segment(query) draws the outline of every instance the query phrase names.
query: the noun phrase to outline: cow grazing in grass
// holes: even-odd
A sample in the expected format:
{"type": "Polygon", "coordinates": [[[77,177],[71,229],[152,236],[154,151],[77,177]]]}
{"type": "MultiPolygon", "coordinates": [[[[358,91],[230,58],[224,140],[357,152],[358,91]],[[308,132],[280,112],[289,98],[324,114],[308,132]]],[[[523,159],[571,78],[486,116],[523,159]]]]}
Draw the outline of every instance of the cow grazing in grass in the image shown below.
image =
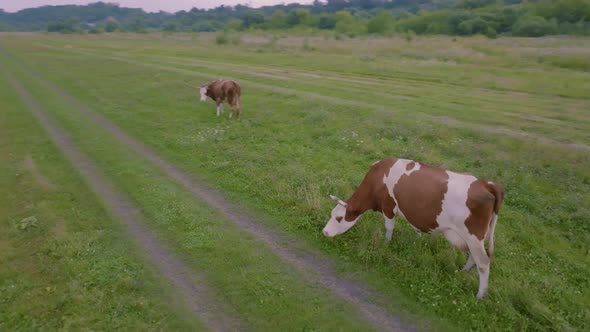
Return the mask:
{"type": "Polygon", "coordinates": [[[331,216],[323,230],[323,234],[328,237],[333,237],[343,233],[355,225],[361,215],[368,210],[378,211],[384,216],[387,242],[391,240],[395,217],[399,215],[404,217],[417,231],[437,233],[442,233],[453,246],[470,255],[463,269],[465,272],[477,264],[479,275],[478,299],[484,297],[488,286],[490,259],[494,249],[494,232],[500,207],[503,201],[503,190],[500,185],[465,174],[461,174],[426,165],[410,160],[391,158],[375,162],[358,188],[348,200],[344,201],[334,196],[330,197],[338,203],[331,212],[331,216]],[[488,240],[488,254],[484,247],[484,240],[488,240]]]}
{"type": "Polygon", "coordinates": [[[205,85],[200,87],[200,101],[205,102],[208,97],[215,101],[217,106],[217,117],[223,112],[223,103],[227,101],[230,106],[229,119],[233,116],[234,109],[237,109],[237,117],[239,120],[241,113],[241,89],[238,82],[231,80],[220,80],[222,79],[210,82],[205,85]]]}

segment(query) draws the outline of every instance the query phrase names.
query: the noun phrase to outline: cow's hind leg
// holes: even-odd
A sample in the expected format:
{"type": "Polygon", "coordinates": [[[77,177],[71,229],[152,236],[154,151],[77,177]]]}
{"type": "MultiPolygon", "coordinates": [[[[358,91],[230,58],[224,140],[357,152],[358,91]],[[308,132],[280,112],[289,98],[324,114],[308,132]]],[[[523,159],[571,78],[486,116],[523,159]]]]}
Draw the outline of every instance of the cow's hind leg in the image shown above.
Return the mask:
{"type": "Polygon", "coordinates": [[[468,271],[473,268],[473,267],[475,264],[475,262],[472,255],[469,252],[469,256],[468,259],[466,263],[462,269],[462,271],[468,271]]]}
{"type": "Polygon", "coordinates": [[[452,245],[454,247],[469,255],[468,261],[463,268],[463,271],[467,271],[472,268],[475,263],[472,256],[469,252],[468,243],[460,236],[458,232],[449,229],[443,233],[445,237],[452,245]]]}
{"type": "Polygon", "coordinates": [[[239,121],[241,114],[242,111],[241,106],[241,102],[238,96],[237,105],[237,118],[239,121]]]}
{"type": "Polygon", "coordinates": [[[477,295],[477,298],[481,299],[485,296],[488,288],[488,284],[490,267],[490,260],[487,254],[485,249],[483,240],[479,240],[474,237],[468,240],[467,243],[469,247],[470,255],[473,259],[478,268],[479,278],[479,287],[477,295]]]}

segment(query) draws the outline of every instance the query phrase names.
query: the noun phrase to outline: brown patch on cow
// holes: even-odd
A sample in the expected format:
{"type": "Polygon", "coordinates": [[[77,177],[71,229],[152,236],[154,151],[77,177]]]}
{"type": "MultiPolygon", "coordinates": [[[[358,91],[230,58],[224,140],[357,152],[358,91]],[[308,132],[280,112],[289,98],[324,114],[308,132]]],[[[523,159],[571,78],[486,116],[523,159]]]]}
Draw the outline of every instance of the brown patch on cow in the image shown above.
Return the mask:
{"type": "Polygon", "coordinates": [[[344,217],[339,216],[335,218],[338,222],[341,222],[343,218],[344,217]]]}
{"type": "Polygon", "coordinates": [[[409,171],[413,169],[415,165],[415,162],[411,161],[413,162],[408,163],[406,166],[406,171],[409,171]]]}
{"type": "Polygon", "coordinates": [[[390,219],[392,219],[395,217],[394,210],[396,206],[394,199],[390,196],[388,192],[387,191],[383,197],[383,198],[381,206],[381,210],[386,217],[390,219]]]}
{"type": "Polygon", "coordinates": [[[426,232],[430,231],[438,227],[437,216],[441,213],[444,196],[448,188],[448,176],[447,172],[439,168],[422,165],[420,169],[411,173],[410,175],[402,175],[394,188],[394,194],[400,209],[408,221],[415,227],[421,231],[426,232]]]}
{"type": "Polygon", "coordinates": [[[496,197],[488,188],[488,183],[482,180],[477,180],[472,183],[468,191],[468,196],[466,204],[470,211],[471,212],[468,218],[466,219],[465,224],[470,234],[475,235],[480,240],[484,239],[489,227],[496,202],[496,197]]]}
{"type": "Polygon", "coordinates": [[[29,154],[25,159],[23,163],[24,169],[28,171],[32,175],[36,182],[43,190],[48,191],[55,189],[55,187],[48,178],[41,174],[36,165],[34,161],[29,154]]]}
{"type": "Polygon", "coordinates": [[[357,189],[347,201],[347,208],[345,218],[346,221],[352,221],[367,210],[382,211],[389,217],[393,218],[393,210],[395,207],[395,203],[388,193],[387,186],[383,183],[383,179],[397,160],[396,158],[389,158],[377,162],[372,166],[357,189]]]}

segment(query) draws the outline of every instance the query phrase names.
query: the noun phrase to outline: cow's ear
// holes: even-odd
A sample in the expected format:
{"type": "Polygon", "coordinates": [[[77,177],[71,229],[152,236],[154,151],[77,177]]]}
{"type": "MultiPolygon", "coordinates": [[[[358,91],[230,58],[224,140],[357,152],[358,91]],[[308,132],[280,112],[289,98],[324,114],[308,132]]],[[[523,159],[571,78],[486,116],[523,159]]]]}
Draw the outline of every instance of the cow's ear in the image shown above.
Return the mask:
{"type": "Polygon", "coordinates": [[[347,203],[337,197],[333,195],[330,195],[330,198],[335,201],[340,205],[344,206],[345,208],[347,205],[347,203]]]}

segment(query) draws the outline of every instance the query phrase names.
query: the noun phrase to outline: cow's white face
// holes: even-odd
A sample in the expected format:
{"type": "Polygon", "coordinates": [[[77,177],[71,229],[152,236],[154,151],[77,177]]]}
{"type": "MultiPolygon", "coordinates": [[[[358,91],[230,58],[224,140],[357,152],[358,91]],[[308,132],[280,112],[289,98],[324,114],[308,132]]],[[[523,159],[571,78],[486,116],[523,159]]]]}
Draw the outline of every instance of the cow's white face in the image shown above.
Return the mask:
{"type": "Polygon", "coordinates": [[[201,102],[205,102],[207,99],[207,94],[206,96],[207,91],[207,87],[200,87],[200,100],[201,102]]]}
{"type": "Polygon", "coordinates": [[[331,238],[341,234],[349,230],[356,223],[360,216],[354,220],[350,221],[346,221],[345,218],[347,207],[347,203],[338,198],[334,196],[330,196],[333,200],[337,201],[337,205],[332,210],[330,218],[328,222],[322,231],[325,236],[331,238]]]}

